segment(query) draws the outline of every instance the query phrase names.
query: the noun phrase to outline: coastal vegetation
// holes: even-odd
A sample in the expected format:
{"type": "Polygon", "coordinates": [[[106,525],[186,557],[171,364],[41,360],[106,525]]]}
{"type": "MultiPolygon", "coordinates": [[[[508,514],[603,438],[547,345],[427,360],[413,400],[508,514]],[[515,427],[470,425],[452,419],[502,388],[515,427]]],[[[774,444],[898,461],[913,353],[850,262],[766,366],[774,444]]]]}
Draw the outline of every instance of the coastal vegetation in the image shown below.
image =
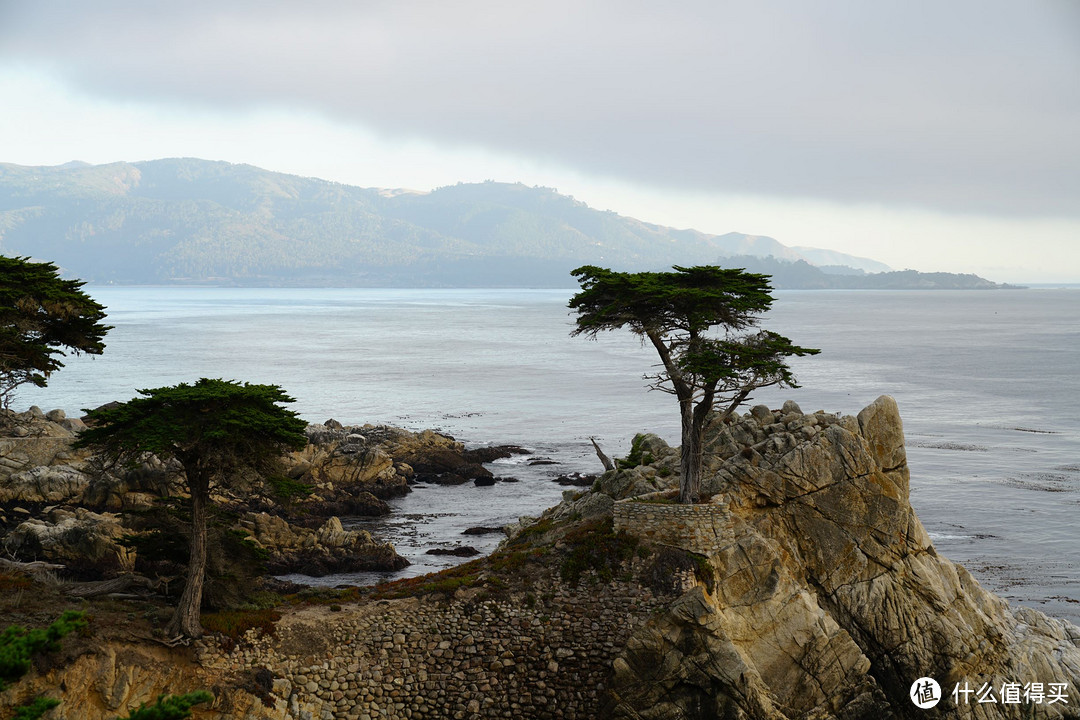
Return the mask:
{"type": "Polygon", "coordinates": [[[45,387],[51,374],[63,367],[61,357],[68,353],[102,354],[104,348],[103,338],[111,327],[103,324],[105,308],[81,290],[85,282],[61,279],[57,266],[52,263],[31,262],[27,257],[0,257],[0,407],[9,408],[15,389],[27,383],[40,387],[45,387]]]}
{"type": "MultiPolygon", "coordinates": [[[[68,610],[45,629],[27,629],[18,625],[8,626],[0,635],[0,692],[9,684],[15,682],[30,670],[32,658],[37,654],[55,651],[59,648],[59,641],[72,632],[85,628],[88,622],[84,612],[68,610]]],[[[13,720],[35,720],[51,709],[60,704],[58,700],[44,696],[38,696],[16,708],[13,720]]]]}
{"type": "Polygon", "coordinates": [[[693,503],[700,499],[703,440],[706,422],[725,422],[756,390],[769,386],[798,387],[786,358],[817,354],[820,350],[796,346],[787,338],[771,331],[748,332],[773,303],[769,276],[715,266],[675,267],[673,272],[618,272],[594,266],[583,266],[572,271],[583,289],[569,301],[569,307],[577,312],[576,326],[571,334],[595,337],[599,332],[626,328],[655,347],[664,369],[647,377],[651,387],[677,396],[681,421],[681,503],[693,503]]]}
{"type": "Polygon", "coordinates": [[[9,626],[0,635],[0,690],[4,689],[8,683],[14,682],[29,671],[33,654],[40,652],[49,652],[58,649],[60,640],[70,633],[85,627],[87,623],[85,613],[69,609],[45,629],[27,629],[18,625],[9,626]]]}
{"type": "Polygon", "coordinates": [[[213,701],[213,695],[206,691],[196,691],[180,695],[161,695],[153,705],[144,704],[125,717],[117,720],[184,720],[191,716],[191,709],[196,705],[213,701]]]}
{"type": "Polygon", "coordinates": [[[207,558],[207,535],[211,487],[239,482],[246,472],[272,471],[277,468],[283,451],[302,449],[307,442],[304,430],[307,424],[281,404],[294,401],[279,387],[203,378],[194,383],[139,391],[143,397],[88,412],[91,426],[80,435],[75,447],[96,449],[111,464],[135,462],[147,453],[179,462],[190,499],[191,529],[190,553],[185,588],[167,631],[174,636],[201,637],[200,611],[207,558]]]}

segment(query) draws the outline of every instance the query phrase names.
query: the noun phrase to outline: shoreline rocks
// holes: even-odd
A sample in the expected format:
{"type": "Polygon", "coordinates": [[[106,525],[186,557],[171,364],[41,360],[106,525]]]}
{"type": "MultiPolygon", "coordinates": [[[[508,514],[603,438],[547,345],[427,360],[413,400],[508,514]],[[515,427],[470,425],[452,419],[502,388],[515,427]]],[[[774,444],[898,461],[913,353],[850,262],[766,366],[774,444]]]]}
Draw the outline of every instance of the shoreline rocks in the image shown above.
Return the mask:
{"type": "MultiPolygon", "coordinates": [[[[429,430],[417,433],[383,425],[345,425],[333,419],[306,427],[307,446],[283,457],[283,476],[276,478],[248,477],[236,486],[218,489],[213,494],[214,505],[242,518],[235,527],[251,534],[256,545],[267,553],[266,574],[296,573],[319,577],[330,573],[398,570],[408,565],[390,543],[376,543],[366,531],[344,531],[339,516],[382,516],[391,512],[386,500],[408,493],[416,481],[489,484],[496,479],[481,463],[530,452],[518,446],[497,446],[469,449],[449,436],[429,430]]],[[[114,542],[119,535],[146,532],[144,520],[126,528],[125,513],[155,511],[162,499],[185,496],[180,467],[148,455],[137,468],[100,468],[88,451],[72,451],[71,444],[84,423],[60,410],[45,412],[36,406],[23,413],[6,412],[3,417],[11,437],[0,437],[0,540],[8,552],[23,560],[47,559],[68,565],[68,572],[84,577],[104,577],[133,568],[135,551],[114,542]],[[59,542],[58,537],[98,538],[91,542],[59,542]]]]}
{"type": "MultiPolygon", "coordinates": [[[[655,468],[642,468],[634,483],[606,477],[598,484],[622,493],[614,508],[616,529],[700,555],[708,566],[707,579],[633,635],[614,665],[612,718],[650,717],[845,718],[911,714],[910,687],[920,677],[996,687],[1015,681],[1067,682],[1071,704],[1041,708],[1047,718],[1066,717],[1080,699],[1080,628],[1026,608],[1015,609],[983,588],[963,568],[938,555],[908,501],[909,479],[902,425],[894,399],[884,395],[854,417],[802,413],[794,403],[774,412],[760,405],[728,426],[714,428],[707,442],[703,492],[713,496],[707,505],[647,504],[625,490],[656,481],[655,468]]],[[[956,705],[947,697],[942,704],[951,718],[1020,718],[1018,705],[956,705]]],[[[661,464],[673,459],[660,449],[661,464]]]]}
{"type": "MultiPolygon", "coordinates": [[[[899,416],[892,398],[883,397],[855,417],[761,407],[709,430],[704,488],[711,501],[691,506],[672,503],[669,496],[678,483],[678,451],[654,436],[640,438],[642,465],[605,472],[589,491],[567,490],[561,504],[514,526],[496,555],[452,573],[374,588],[357,602],[283,608],[273,633],[252,629],[240,639],[206,637],[187,651],[134,643],[95,648],[80,655],[73,666],[25,678],[18,692],[61,688],[67,711],[92,720],[115,717],[121,701],[129,706],[152,699],[163,689],[214,687],[221,695],[206,717],[275,720],[299,718],[568,718],[806,720],[944,717],[980,720],[1075,717],[1080,700],[1080,629],[1027,608],[1013,608],[980,587],[964,569],[938,556],[908,502],[909,477],[899,416]],[[949,693],[954,684],[999,688],[1006,682],[1065,683],[1065,701],[1054,704],[955,703],[949,693]],[[908,698],[912,682],[927,674],[941,682],[943,700],[936,710],[921,711],[908,698]]],[[[355,542],[337,521],[298,531],[270,514],[251,513],[249,533],[276,547],[343,547],[355,542]]]]}

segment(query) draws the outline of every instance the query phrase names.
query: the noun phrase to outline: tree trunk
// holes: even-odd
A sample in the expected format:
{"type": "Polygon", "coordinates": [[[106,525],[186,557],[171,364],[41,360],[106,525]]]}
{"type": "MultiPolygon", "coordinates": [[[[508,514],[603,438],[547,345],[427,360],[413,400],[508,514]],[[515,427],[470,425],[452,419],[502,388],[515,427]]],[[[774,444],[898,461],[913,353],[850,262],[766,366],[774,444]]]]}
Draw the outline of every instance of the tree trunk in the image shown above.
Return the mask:
{"type": "Polygon", "coordinates": [[[616,469],[614,462],[602,450],[594,438],[591,437],[590,440],[594,448],[597,455],[606,471],[610,471],[616,469]]]}
{"type": "Polygon", "coordinates": [[[680,401],[681,421],[681,448],[680,461],[682,473],[679,502],[689,504],[697,502],[700,496],[701,452],[701,433],[695,431],[695,415],[691,401],[680,401]]]}
{"type": "Polygon", "coordinates": [[[191,531],[190,554],[186,583],[178,605],[167,629],[168,634],[173,637],[182,636],[193,638],[201,637],[203,633],[200,617],[201,603],[207,552],[207,507],[209,500],[209,484],[199,471],[186,471],[191,497],[191,531]]]}

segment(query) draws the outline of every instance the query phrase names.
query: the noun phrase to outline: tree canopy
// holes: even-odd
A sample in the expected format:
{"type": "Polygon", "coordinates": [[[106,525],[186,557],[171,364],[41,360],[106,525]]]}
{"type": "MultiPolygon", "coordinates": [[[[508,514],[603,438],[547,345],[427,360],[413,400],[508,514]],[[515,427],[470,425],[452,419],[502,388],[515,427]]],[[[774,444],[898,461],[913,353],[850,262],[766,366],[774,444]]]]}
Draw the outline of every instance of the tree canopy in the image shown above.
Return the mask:
{"type": "Polygon", "coordinates": [[[106,309],[82,291],[83,281],[60,279],[58,268],[53,263],[35,263],[24,257],[0,257],[0,403],[8,407],[14,389],[26,382],[44,388],[50,375],[64,365],[60,359],[68,351],[76,353],[101,354],[104,348],[103,338],[111,327],[103,324],[106,309]]]}
{"type": "Polygon", "coordinates": [[[578,314],[572,335],[596,336],[599,332],[625,328],[651,343],[660,357],[662,370],[648,376],[652,387],[676,395],[680,404],[681,428],[682,502],[695,502],[699,495],[703,436],[708,417],[717,403],[724,403],[720,418],[725,419],[756,389],[772,385],[798,387],[786,360],[789,356],[817,354],[819,350],[797,346],[785,337],[770,331],[749,332],[773,303],[769,276],[714,266],[674,267],[672,272],[618,272],[595,266],[582,266],[572,272],[583,288],[568,303],[578,314]]]}
{"type": "Polygon", "coordinates": [[[280,404],[294,402],[280,387],[204,378],[194,383],[137,391],[143,396],[120,404],[87,411],[89,428],[81,433],[75,446],[95,448],[112,462],[132,461],[149,452],[163,459],[176,459],[182,467],[190,497],[192,524],[190,559],[186,586],[169,628],[176,635],[198,637],[202,633],[199,617],[206,560],[207,512],[211,487],[227,485],[247,471],[267,472],[274,468],[283,452],[304,447],[306,422],[280,404]]]}

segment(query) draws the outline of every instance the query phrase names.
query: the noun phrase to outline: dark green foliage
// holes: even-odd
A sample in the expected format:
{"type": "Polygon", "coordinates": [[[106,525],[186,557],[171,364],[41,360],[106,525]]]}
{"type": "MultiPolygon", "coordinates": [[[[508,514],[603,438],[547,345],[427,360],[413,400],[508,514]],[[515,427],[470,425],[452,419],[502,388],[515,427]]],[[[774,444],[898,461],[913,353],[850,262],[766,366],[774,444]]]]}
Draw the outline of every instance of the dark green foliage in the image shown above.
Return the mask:
{"type": "Polygon", "coordinates": [[[648,376],[650,387],[674,394],[680,403],[681,435],[682,502],[697,502],[699,495],[703,433],[715,405],[723,404],[719,419],[724,420],[757,389],[770,386],[798,387],[786,361],[788,357],[817,354],[818,350],[796,346],[785,337],[770,331],[747,332],[773,304],[769,276],[715,266],[674,267],[672,272],[618,272],[594,266],[584,266],[573,271],[583,288],[568,303],[578,313],[574,335],[594,336],[601,331],[625,328],[652,344],[661,359],[662,371],[648,376]]]}
{"type": "Polygon", "coordinates": [[[578,312],[577,326],[572,334],[594,335],[598,332],[626,327],[636,334],[645,335],[650,331],[672,332],[677,330],[699,335],[717,324],[738,331],[753,325],[755,316],[768,310],[773,300],[768,276],[714,266],[674,267],[674,272],[617,272],[595,266],[582,266],[571,272],[579,281],[583,289],[570,300],[569,307],[578,312]]]}
{"type": "Polygon", "coordinates": [[[64,613],[46,629],[34,629],[28,630],[18,625],[8,626],[0,636],[0,690],[4,689],[7,683],[15,681],[29,671],[32,656],[38,652],[50,652],[59,649],[59,640],[71,632],[86,626],[85,613],[69,610],[64,613]]]}
{"type": "Polygon", "coordinates": [[[273,496],[281,502],[287,503],[311,494],[313,490],[313,486],[291,478],[284,475],[272,475],[266,478],[267,486],[273,496]]]}
{"type": "MultiPolygon", "coordinates": [[[[201,607],[208,609],[230,608],[250,602],[249,592],[257,585],[260,574],[264,571],[267,552],[252,542],[244,532],[232,529],[235,516],[211,508],[207,532],[207,562],[201,607]]],[[[183,575],[190,556],[190,514],[156,510],[129,516],[128,525],[141,532],[121,538],[119,544],[136,550],[135,571],[150,578],[174,578],[183,575]]],[[[164,589],[172,600],[178,599],[183,588],[182,583],[172,582],[164,589]]]]}
{"type": "Polygon", "coordinates": [[[624,458],[616,460],[616,465],[618,469],[629,469],[643,465],[650,465],[654,460],[652,454],[643,448],[645,435],[638,434],[633,437],[630,453],[624,458]]]}
{"type": "Polygon", "coordinates": [[[586,521],[565,535],[562,542],[568,553],[560,568],[561,579],[571,585],[576,586],[587,572],[594,571],[595,580],[601,582],[611,582],[623,565],[635,556],[638,546],[638,539],[622,531],[615,533],[612,519],[609,517],[602,520],[586,521]]]}
{"type": "Polygon", "coordinates": [[[144,704],[124,718],[118,718],[118,720],[183,720],[190,717],[192,707],[199,704],[213,701],[214,697],[209,692],[201,690],[178,696],[160,696],[154,705],[144,704]]]}
{"type": "Polygon", "coordinates": [[[27,258],[0,256],[0,400],[6,408],[14,389],[26,382],[44,388],[50,375],[64,365],[60,359],[68,351],[76,353],[101,354],[104,349],[103,337],[112,328],[101,323],[105,318],[104,307],[81,291],[84,282],[60,279],[58,267],[51,263],[33,263],[27,258]]]}
{"type": "Polygon", "coordinates": [[[42,696],[38,696],[31,703],[15,708],[15,713],[12,720],[37,720],[49,710],[59,705],[60,701],[42,696]]]}
{"type": "MultiPolygon", "coordinates": [[[[210,487],[236,486],[252,473],[271,474],[278,470],[282,452],[304,448],[306,423],[280,403],[294,402],[280,387],[203,378],[194,383],[139,391],[144,397],[88,412],[91,426],[80,435],[75,445],[97,449],[108,463],[135,462],[146,452],[164,459],[176,459],[181,464],[188,492],[191,523],[190,550],[185,587],[167,631],[178,636],[199,637],[202,632],[199,619],[208,554],[208,528],[211,524],[210,487]]],[[[256,554],[254,546],[234,537],[251,554],[256,554]]]]}
{"type": "Polygon", "coordinates": [[[163,458],[177,458],[188,469],[189,458],[194,468],[214,474],[214,480],[228,480],[230,475],[243,468],[261,469],[270,466],[283,450],[300,449],[306,444],[305,423],[292,411],[278,405],[295,401],[277,386],[203,378],[194,383],[137,391],[143,396],[115,406],[86,411],[93,426],[79,436],[76,447],[93,447],[114,458],[133,458],[146,451],[163,458]]]}

